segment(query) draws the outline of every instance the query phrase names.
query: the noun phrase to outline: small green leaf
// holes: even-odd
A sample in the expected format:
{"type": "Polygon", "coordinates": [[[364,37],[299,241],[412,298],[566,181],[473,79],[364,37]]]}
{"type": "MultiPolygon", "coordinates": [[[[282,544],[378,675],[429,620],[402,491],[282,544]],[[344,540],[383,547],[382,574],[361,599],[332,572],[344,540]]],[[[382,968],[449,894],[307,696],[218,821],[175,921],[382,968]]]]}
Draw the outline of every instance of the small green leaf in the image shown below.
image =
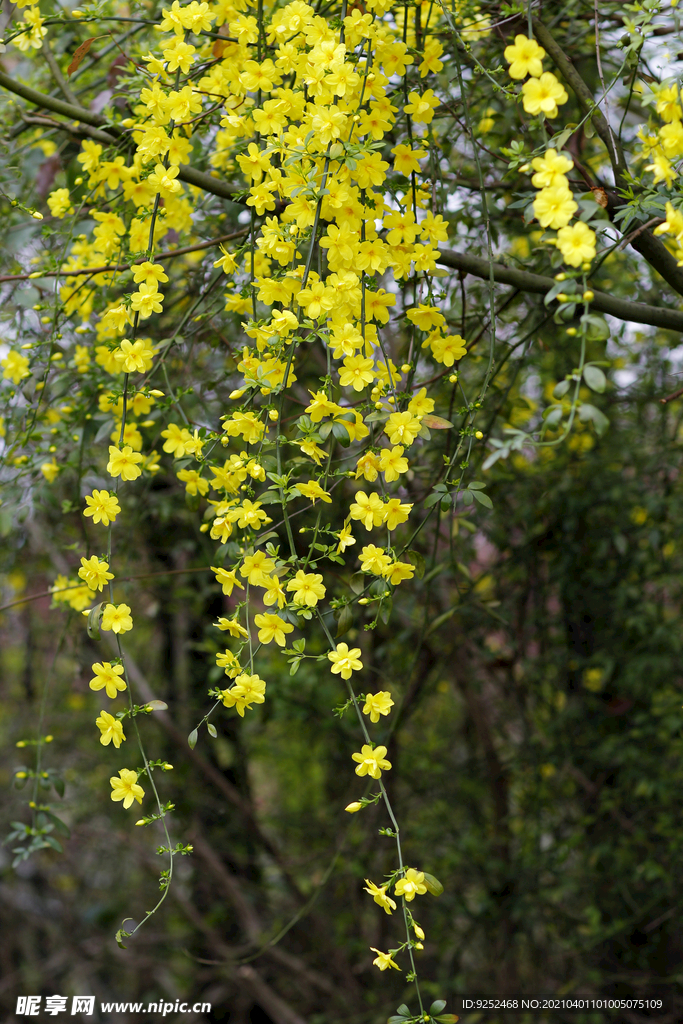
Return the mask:
{"type": "Polygon", "coordinates": [[[583,373],[583,377],[586,384],[590,389],[598,393],[604,393],[606,386],[606,378],[604,373],[599,367],[589,364],[584,367],[583,373]]]}
{"type": "Polygon", "coordinates": [[[434,1018],[441,1024],[456,1024],[459,1020],[459,1016],[452,1014],[446,1014],[434,1018]]]}
{"type": "Polygon", "coordinates": [[[461,492],[463,504],[467,506],[472,505],[474,501],[473,493],[469,489],[465,489],[465,490],[461,492]]]}
{"type": "Polygon", "coordinates": [[[154,699],[146,703],[146,707],[152,710],[157,711],[167,710],[168,706],[164,701],[158,699],[154,699]]]}
{"type": "Polygon", "coordinates": [[[443,498],[443,494],[438,492],[432,492],[425,500],[423,504],[425,508],[430,508],[443,498]]]}
{"type": "Polygon", "coordinates": [[[446,1004],[446,1000],[435,1000],[431,1005],[429,1009],[429,1015],[436,1015],[440,1013],[445,1008],[446,1004]]]}
{"type": "Polygon", "coordinates": [[[53,779],[53,786],[59,797],[63,798],[65,790],[65,784],[62,778],[57,777],[53,779]]]}
{"type": "Polygon", "coordinates": [[[425,559],[421,553],[413,549],[411,549],[405,553],[405,557],[415,566],[415,573],[417,578],[421,580],[424,576],[425,572],[425,559]]]}
{"type": "Polygon", "coordinates": [[[48,835],[44,837],[46,845],[47,844],[58,852],[63,854],[63,848],[59,841],[52,836],[48,835]]]}
{"type": "Polygon", "coordinates": [[[441,895],[444,891],[444,887],[436,877],[424,871],[424,884],[426,885],[427,889],[432,895],[437,896],[441,895]]]}
{"type": "Polygon", "coordinates": [[[591,404],[583,404],[578,411],[579,418],[582,422],[591,421],[593,424],[597,433],[601,436],[609,425],[609,420],[601,411],[591,404]]]}
{"type": "Polygon", "coordinates": [[[493,508],[493,504],[491,499],[486,493],[480,490],[473,490],[469,492],[473,495],[473,496],[476,501],[488,508],[493,508]]]}
{"type": "Polygon", "coordinates": [[[99,624],[101,620],[103,606],[104,602],[100,602],[93,607],[88,615],[87,624],[87,633],[89,638],[98,641],[102,640],[99,628],[99,624]]]}
{"type": "Polygon", "coordinates": [[[570,381],[564,380],[558,383],[555,387],[553,391],[553,397],[558,400],[562,398],[569,391],[570,385],[570,381]]]}
{"type": "Polygon", "coordinates": [[[295,658],[290,664],[290,677],[296,674],[300,666],[301,662],[301,658],[295,658]]]}
{"type": "Polygon", "coordinates": [[[351,577],[349,585],[352,591],[358,595],[364,590],[367,582],[366,577],[361,573],[356,573],[351,577]]]}
{"type": "Polygon", "coordinates": [[[350,606],[346,605],[341,609],[338,621],[338,627],[334,638],[338,638],[342,636],[351,628],[353,621],[353,616],[350,606]]]}
{"type": "Polygon", "coordinates": [[[411,1012],[405,1003],[400,1005],[397,1010],[397,1014],[403,1017],[411,1017],[411,1012]]]}
{"type": "Polygon", "coordinates": [[[198,730],[194,729],[188,736],[188,744],[192,750],[195,748],[198,738],[198,730]]]}
{"type": "Polygon", "coordinates": [[[215,726],[211,723],[207,723],[207,730],[209,734],[213,738],[217,738],[217,731],[215,726]]]}
{"type": "Polygon", "coordinates": [[[431,414],[427,414],[422,417],[421,422],[423,425],[431,429],[449,429],[453,427],[453,423],[445,418],[431,414]]]}
{"type": "Polygon", "coordinates": [[[66,838],[70,838],[71,834],[69,829],[63,821],[49,811],[43,811],[44,815],[51,821],[58,832],[66,838]]]}

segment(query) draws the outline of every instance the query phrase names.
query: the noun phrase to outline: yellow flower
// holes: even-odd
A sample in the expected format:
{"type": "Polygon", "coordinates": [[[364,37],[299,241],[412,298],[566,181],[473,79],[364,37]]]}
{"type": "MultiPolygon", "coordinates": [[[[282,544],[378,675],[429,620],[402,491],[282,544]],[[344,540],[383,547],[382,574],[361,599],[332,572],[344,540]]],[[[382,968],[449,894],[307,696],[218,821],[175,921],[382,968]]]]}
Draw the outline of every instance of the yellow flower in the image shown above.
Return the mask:
{"type": "Polygon", "coordinates": [[[565,176],[573,167],[573,161],[562,153],[558,154],[554,148],[549,148],[543,156],[532,159],[532,167],[536,173],[531,177],[532,184],[539,189],[554,186],[568,186],[565,176]]]}
{"type": "Polygon", "coordinates": [[[372,951],[379,955],[373,960],[373,965],[376,965],[381,972],[391,967],[400,971],[400,967],[393,961],[391,953],[384,953],[374,947],[370,947],[372,951]]]}
{"type": "Polygon", "coordinates": [[[558,229],[566,226],[578,208],[569,189],[558,186],[551,186],[540,191],[533,203],[534,214],[543,228],[549,227],[553,229],[558,229]]]}
{"type": "Polygon", "coordinates": [[[386,567],[382,574],[389,583],[394,586],[399,585],[402,581],[413,578],[415,570],[412,564],[400,561],[395,561],[386,567]]]}
{"type": "Polygon", "coordinates": [[[116,633],[124,633],[133,629],[133,623],[130,607],[124,603],[117,606],[112,604],[107,604],[104,609],[101,622],[101,628],[106,631],[112,630],[116,633]]]}
{"type": "Polygon", "coordinates": [[[128,481],[134,480],[140,476],[142,472],[138,464],[143,461],[143,456],[139,453],[134,451],[130,446],[125,446],[121,451],[117,446],[109,445],[109,461],[107,465],[107,470],[113,478],[120,476],[123,480],[128,481]]]}
{"type": "Polygon", "coordinates": [[[314,573],[306,573],[302,570],[298,570],[294,578],[288,582],[286,590],[294,593],[293,604],[299,606],[315,607],[319,601],[325,597],[326,589],[322,582],[324,576],[314,573]]]}
{"type": "Polygon", "coordinates": [[[363,666],[360,657],[361,652],[359,648],[355,648],[349,649],[346,643],[342,642],[337,645],[336,650],[328,652],[328,658],[332,665],[331,670],[333,674],[341,674],[342,679],[347,680],[351,677],[352,672],[361,670],[363,666]]]}
{"type": "Polygon", "coordinates": [[[258,637],[261,643],[268,644],[274,639],[277,644],[283,648],[286,644],[285,634],[293,632],[294,626],[286,622],[275,613],[264,613],[258,614],[254,617],[254,622],[259,630],[258,637]]]}
{"type": "Polygon", "coordinates": [[[410,176],[411,173],[420,173],[419,161],[427,156],[427,151],[419,149],[413,151],[410,146],[399,144],[390,151],[395,155],[394,167],[394,171],[405,176],[410,176]]]}
{"type": "Polygon", "coordinates": [[[332,500],[328,492],[324,490],[316,480],[310,480],[306,483],[297,483],[297,488],[300,493],[314,502],[319,499],[330,504],[332,500]]]}
{"type": "Polygon", "coordinates": [[[216,665],[224,669],[225,674],[233,678],[237,676],[242,670],[236,655],[227,649],[223,652],[216,653],[216,665]]]}
{"type": "Polygon", "coordinates": [[[24,356],[17,352],[10,351],[6,357],[0,361],[0,365],[4,367],[3,374],[4,379],[9,379],[15,384],[19,384],[21,380],[30,375],[28,357],[24,356]]]}
{"type": "Polygon", "coordinates": [[[369,715],[372,723],[377,723],[381,715],[387,716],[394,704],[390,691],[380,691],[374,694],[366,694],[364,707],[362,708],[364,714],[369,715]]]}
{"type": "Polygon", "coordinates": [[[97,691],[104,688],[109,699],[115,699],[119,692],[125,691],[127,687],[125,682],[121,677],[124,672],[123,665],[113,665],[109,662],[95,663],[91,666],[95,675],[90,681],[89,685],[92,690],[97,691]]]}
{"type": "Polygon", "coordinates": [[[337,552],[342,553],[350,546],[356,543],[355,539],[352,534],[350,525],[348,524],[343,527],[343,529],[336,534],[338,541],[337,552]]]}
{"type": "Polygon", "coordinates": [[[53,482],[60,470],[60,468],[53,458],[50,462],[44,463],[40,466],[41,471],[49,484],[53,482]]]}
{"type": "Polygon", "coordinates": [[[379,462],[381,470],[384,474],[386,482],[392,482],[398,479],[400,475],[406,473],[408,469],[408,460],[403,457],[404,449],[402,446],[396,446],[391,449],[384,448],[381,453],[379,462]]]}
{"type": "Polygon", "coordinates": [[[411,445],[414,441],[420,429],[420,420],[409,411],[392,413],[388,418],[385,429],[390,441],[392,445],[401,444],[405,446],[411,445]]]}
{"type": "Polygon", "coordinates": [[[373,492],[369,495],[360,491],[355,494],[356,501],[350,505],[350,513],[351,519],[361,521],[368,532],[375,526],[381,525],[384,520],[385,512],[385,507],[378,492],[373,492]]]}
{"type": "Polygon", "coordinates": [[[223,593],[230,596],[235,585],[240,589],[244,589],[241,583],[237,580],[235,571],[211,566],[211,569],[215,574],[216,581],[222,586],[223,593]]]}
{"type": "Polygon", "coordinates": [[[361,355],[354,355],[345,359],[343,363],[344,370],[340,374],[340,383],[342,387],[347,387],[352,386],[355,391],[361,391],[374,380],[374,362],[372,358],[365,358],[361,355]]]}
{"type": "Polygon", "coordinates": [[[578,267],[584,262],[589,262],[596,256],[596,236],[593,230],[581,220],[573,225],[564,227],[559,230],[556,243],[561,252],[565,262],[571,266],[578,267]]]}
{"type": "Polygon", "coordinates": [[[225,617],[219,617],[218,621],[213,624],[222,631],[228,631],[232,637],[242,637],[246,638],[248,635],[247,630],[235,619],[229,619],[225,617]]]}
{"type": "Polygon", "coordinates": [[[113,777],[110,778],[110,783],[112,787],[111,799],[114,801],[123,801],[123,805],[125,809],[129,808],[135,800],[140,804],[144,795],[144,790],[137,782],[138,775],[136,771],[122,768],[119,772],[119,778],[113,777]]]}
{"type": "Polygon", "coordinates": [[[370,572],[376,575],[382,575],[391,562],[391,557],[384,553],[384,549],[373,544],[370,544],[363,547],[359,555],[362,572],[370,572]]]}
{"type": "Polygon", "coordinates": [[[265,580],[275,570],[275,562],[267,557],[263,551],[257,551],[252,555],[247,555],[244,559],[240,572],[243,577],[248,578],[250,585],[265,586],[265,580]]]}
{"type": "Polygon", "coordinates": [[[391,498],[384,506],[384,510],[383,521],[387,523],[387,528],[391,531],[395,529],[398,525],[407,521],[409,514],[413,507],[413,503],[401,503],[400,498],[391,498]]]}
{"type": "Polygon", "coordinates": [[[96,724],[101,731],[100,741],[102,745],[108,745],[111,741],[117,749],[126,738],[123,732],[122,722],[102,709],[99,716],[96,720],[96,724]]]}
{"type": "Polygon", "coordinates": [[[222,691],[222,702],[227,707],[235,707],[240,716],[244,717],[245,710],[251,710],[251,703],[264,703],[266,683],[257,674],[251,675],[244,673],[237,677],[233,686],[229,689],[222,691]]]}
{"type": "Polygon", "coordinates": [[[550,119],[558,115],[558,106],[568,102],[568,95],[565,89],[553,74],[545,71],[539,78],[530,78],[522,85],[524,110],[531,114],[543,114],[550,119]]]}
{"type": "Polygon", "coordinates": [[[514,45],[509,45],[504,52],[505,59],[510,65],[508,73],[512,79],[521,79],[529,75],[536,77],[542,76],[542,61],[546,54],[545,50],[534,40],[521,34],[515,36],[514,45]]]}
{"type": "Polygon", "coordinates": [[[403,895],[406,901],[412,901],[417,894],[422,895],[427,892],[427,888],[424,882],[424,872],[419,872],[412,868],[408,868],[406,872],[405,876],[397,881],[395,887],[395,894],[399,896],[403,895]]]}
{"type": "Polygon", "coordinates": [[[88,559],[81,557],[81,567],[78,572],[79,577],[84,580],[91,590],[102,590],[105,583],[114,578],[114,574],[108,572],[109,564],[105,561],[100,561],[98,557],[94,555],[88,559]]]}
{"type": "Polygon", "coordinates": [[[407,310],[406,317],[422,331],[428,331],[435,327],[439,327],[445,323],[445,316],[436,308],[420,302],[417,307],[407,310]]]}
{"type": "Polygon", "coordinates": [[[366,886],[365,891],[372,895],[375,903],[382,907],[389,916],[392,911],[396,909],[396,902],[386,895],[387,885],[379,887],[369,880],[365,878],[366,886]]]}
{"type": "Polygon", "coordinates": [[[391,764],[385,757],[388,749],[384,746],[377,746],[374,749],[368,744],[362,746],[360,753],[352,753],[352,759],[358,763],[355,771],[357,775],[362,776],[369,775],[376,780],[380,779],[382,771],[386,771],[391,769],[391,764]]]}

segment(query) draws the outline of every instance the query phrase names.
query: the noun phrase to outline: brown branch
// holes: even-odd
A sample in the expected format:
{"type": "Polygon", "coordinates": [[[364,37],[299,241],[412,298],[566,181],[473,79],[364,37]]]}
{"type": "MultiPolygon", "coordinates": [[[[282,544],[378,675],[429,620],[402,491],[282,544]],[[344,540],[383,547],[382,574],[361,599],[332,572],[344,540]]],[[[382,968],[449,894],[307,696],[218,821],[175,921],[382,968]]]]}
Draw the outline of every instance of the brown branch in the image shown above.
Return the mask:
{"type": "MultiPolygon", "coordinates": [[[[40,108],[51,110],[75,121],[99,129],[106,129],[106,142],[115,143],[130,137],[121,127],[108,121],[104,116],[44,94],[15,80],[0,70],[0,86],[17,95],[40,108]]],[[[187,183],[200,188],[222,198],[241,203],[240,198],[235,198],[236,189],[210,174],[198,170],[186,164],[180,164],[178,178],[187,183]]],[[[70,126],[64,125],[65,130],[70,126]]]]}
{"type": "Polygon", "coordinates": [[[671,394],[665,397],[660,399],[660,403],[664,405],[671,401],[675,400],[683,395],[683,388],[680,388],[671,394]]]}
{"type": "MultiPolygon", "coordinates": [[[[610,315],[623,321],[647,324],[666,329],[683,332],[683,312],[620,299],[596,290],[590,304],[592,310],[610,315]]],[[[553,278],[495,263],[493,263],[493,279],[498,283],[511,285],[523,292],[545,295],[556,283],[553,278]]],[[[441,250],[437,261],[445,266],[468,273],[485,280],[489,280],[489,261],[482,258],[449,250],[441,250]]]]}

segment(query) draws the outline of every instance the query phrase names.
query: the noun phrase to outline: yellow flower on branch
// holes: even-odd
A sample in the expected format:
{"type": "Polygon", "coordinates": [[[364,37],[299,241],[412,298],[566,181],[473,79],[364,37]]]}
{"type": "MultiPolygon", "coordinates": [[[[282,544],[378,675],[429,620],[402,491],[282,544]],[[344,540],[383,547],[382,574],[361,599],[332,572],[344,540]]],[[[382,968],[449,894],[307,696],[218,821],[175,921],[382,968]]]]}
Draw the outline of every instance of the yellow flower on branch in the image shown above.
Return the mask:
{"type": "Polygon", "coordinates": [[[365,879],[366,884],[365,891],[373,896],[374,902],[383,908],[388,915],[391,915],[392,911],[396,909],[396,902],[386,895],[387,885],[379,887],[369,880],[365,879]]]}
{"type": "Polygon", "coordinates": [[[360,657],[361,652],[359,648],[351,648],[350,650],[345,642],[341,642],[337,646],[335,650],[328,653],[328,658],[332,665],[331,670],[333,674],[340,674],[343,680],[348,680],[354,671],[360,671],[363,667],[360,657]]]}
{"type": "Polygon", "coordinates": [[[362,777],[368,775],[375,780],[379,780],[383,771],[390,770],[392,766],[385,756],[387,752],[387,748],[381,745],[374,748],[368,744],[362,746],[360,753],[352,753],[352,759],[358,763],[354,773],[362,777]]]}
{"type": "Polygon", "coordinates": [[[395,895],[402,896],[409,902],[413,900],[416,895],[424,895],[427,891],[427,887],[424,881],[424,873],[409,867],[406,872],[404,877],[397,881],[395,887],[395,895]]]}
{"type": "Polygon", "coordinates": [[[144,789],[137,783],[138,775],[136,771],[122,768],[119,772],[119,778],[111,777],[110,782],[112,788],[111,799],[114,801],[123,801],[123,805],[124,809],[128,809],[135,801],[141,803],[144,796],[144,789]]]}
{"type": "Polygon", "coordinates": [[[99,717],[96,720],[96,724],[100,730],[101,734],[100,739],[101,744],[107,746],[111,741],[115,747],[119,748],[121,744],[126,738],[123,732],[122,722],[107,712],[102,710],[99,717]]]}

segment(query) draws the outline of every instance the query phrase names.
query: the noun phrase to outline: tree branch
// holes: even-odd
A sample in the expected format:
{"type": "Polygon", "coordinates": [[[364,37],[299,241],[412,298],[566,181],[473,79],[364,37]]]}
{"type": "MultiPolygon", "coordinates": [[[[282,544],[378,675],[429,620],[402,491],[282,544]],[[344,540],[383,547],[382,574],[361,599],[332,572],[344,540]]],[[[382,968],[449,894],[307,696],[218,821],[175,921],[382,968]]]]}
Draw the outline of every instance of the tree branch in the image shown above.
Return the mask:
{"type": "MultiPolygon", "coordinates": [[[[620,299],[596,290],[590,307],[595,311],[611,315],[623,321],[646,324],[666,329],[683,332],[683,312],[620,299]]],[[[493,268],[494,280],[498,283],[511,285],[523,292],[545,295],[556,283],[553,278],[494,263],[493,268]]],[[[438,260],[442,265],[471,274],[485,280],[489,280],[489,261],[482,258],[449,250],[441,250],[438,260]]]]}
{"type": "MultiPolygon", "coordinates": [[[[111,123],[104,116],[44,94],[15,80],[0,70],[0,86],[12,92],[38,107],[51,110],[73,120],[98,129],[106,128],[105,136],[101,141],[115,143],[119,140],[127,138],[127,133],[117,125],[111,123]]],[[[234,195],[237,190],[210,174],[198,170],[186,164],[180,164],[178,178],[187,183],[222,198],[241,203],[234,195]]],[[[67,131],[69,126],[63,125],[67,131]]]]}

